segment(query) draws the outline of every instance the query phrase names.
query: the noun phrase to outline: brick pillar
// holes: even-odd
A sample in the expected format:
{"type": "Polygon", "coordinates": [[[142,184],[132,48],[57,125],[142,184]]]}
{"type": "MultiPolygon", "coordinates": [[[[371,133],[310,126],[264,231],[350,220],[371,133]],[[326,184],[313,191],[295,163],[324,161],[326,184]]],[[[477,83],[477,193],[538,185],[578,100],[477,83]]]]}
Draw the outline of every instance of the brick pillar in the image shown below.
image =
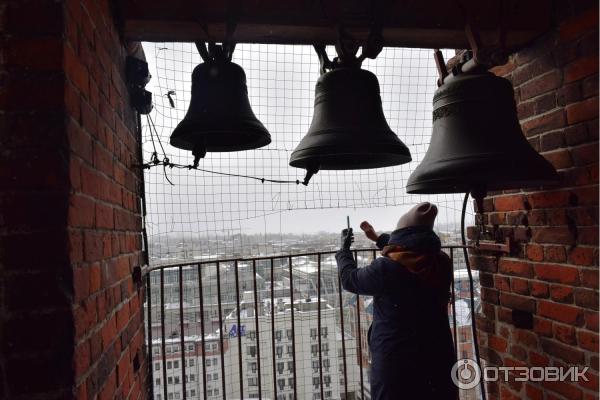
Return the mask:
{"type": "Polygon", "coordinates": [[[108,0],[93,1],[9,0],[0,2],[0,25],[2,29],[2,44],[0,48],[0,330],[0,398],[28,399],[145,398],[146,367],[143,346],[142,294],[132,279],[133,267],[141,265],[140,171],[131,166],[139,163],[135,113],[130,106],[124,78],[125,49],[116,31],[108,0]]]}
{"type": "MultiPolygon", "coordinates": [[[[593,3],[585,9],[574,10],[574,2],[558,2],[561,21],[555,30],[511,57],[508,64],[495,69],[495,73],[511,80],[516,92],[519,117],[524,132],[532,146],[554,165],[560,176],[560,185],[542,190],[532,188],[491,194],[484,202],[484,222],[500,241],[507,237],[513,238],[514,248],[510,255],[499,257],[493,253],[473,252],[470,257],[474,267],[480,271],[482,290],[483,314],[478,318],[482,356],[491,365],[516,366],[589,366],[588,382],[508,382],[489,385],[490,399],[555,398],[582,399],[598,399],[598,5],[593,3]],[[533,329],[517,329],[513,309],[533,315],[533,329]]],[[[474,239],[474,229],[470,229],[470,239],[474,239]]]]}

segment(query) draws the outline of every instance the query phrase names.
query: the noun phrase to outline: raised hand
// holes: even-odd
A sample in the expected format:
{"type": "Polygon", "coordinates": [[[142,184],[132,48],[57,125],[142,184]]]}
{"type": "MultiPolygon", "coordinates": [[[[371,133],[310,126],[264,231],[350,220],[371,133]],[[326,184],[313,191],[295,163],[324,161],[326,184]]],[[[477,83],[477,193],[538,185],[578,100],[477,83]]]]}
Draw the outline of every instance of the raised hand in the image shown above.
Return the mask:
{"type": "Polygon", "coordinates": [[[375,242],[376,242],[379,236],[378,236],[373,227],[369,222],[365,221],[363,221],[360,225],[360,227],[364,232],[367,238],[375,242]]]}

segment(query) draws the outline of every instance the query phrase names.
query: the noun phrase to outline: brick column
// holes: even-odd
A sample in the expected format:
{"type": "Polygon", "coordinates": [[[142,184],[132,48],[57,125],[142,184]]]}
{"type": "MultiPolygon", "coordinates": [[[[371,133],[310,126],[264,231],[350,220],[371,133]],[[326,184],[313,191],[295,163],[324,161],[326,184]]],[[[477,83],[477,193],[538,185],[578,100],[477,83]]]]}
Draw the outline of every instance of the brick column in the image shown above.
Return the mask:
{"type": "MultiPolygon", "coordinates": [[[[479,319],[480,339],[483,357],[492,365],[515,366],[589,366],[588,382],[505,382],[489,385],[490,399],[548,399],[552,398],[585,399],[598,398],[598,7],[596,3],[575,11],[573,2],[558,2],[561,21],[557,29],[511,57],[508,64],[495,69],[495,73],[511,80],[516,92],[518,113],[523,130],[532,146],[551,162],[560,174],[560,185],[542,190],[532,188],[491,194],[484,202],[484,222],[499,242],[510,236],[515,244],[511,255],[499,257],[491,253],[473,252],[470,259],[481,276],[483,312],[479,319]],[[513,309],[533,316],[533,329],[517,329],[513,309]]],[[[475,229],[470,229],[470,239],[474,238],[475,229]]]]}
{"type": "Polygon", "coordinates": [[[108,0],[92,1],[15,0],[0,2],[0,23],[3,27],[0,67],[0,120],[2,124],[0,139],[0,341],[2,348],[0,359],[0,398],[30,399],[145,398],[145,362],[143,343],[142,293],[132,280],[133,267],[141,265],[140,171],[132,167],[138,160],[135,112],[131,109],[124,79],[125,50],[117,33],[108,0]]]}

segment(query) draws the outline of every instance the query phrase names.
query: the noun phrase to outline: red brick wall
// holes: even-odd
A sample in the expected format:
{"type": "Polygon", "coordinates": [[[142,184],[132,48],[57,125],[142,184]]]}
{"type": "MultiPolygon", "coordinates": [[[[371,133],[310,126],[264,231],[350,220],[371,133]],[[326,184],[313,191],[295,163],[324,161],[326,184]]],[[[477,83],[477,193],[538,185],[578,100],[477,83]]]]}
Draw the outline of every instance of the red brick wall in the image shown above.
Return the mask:
{"type": "MultiPolygon", "coordinates": [[[[501,241],[507,236],[513,238],[514,246],[512,254],[499,257],[491,253],[475,252],[470,256],[474,267],[480,270],[484,314],[478,319],[482,356],[489,364],[509,366],[589,366],[589,383],[533,383],[513,382],[488,385],[489,398],[518,399],[579,399],[598,398],[598,10],[597,3],[588,10],[571,10],[569,2],[558,2],[561,21],[556,30],[544,36],[527,48],[511,56],[508,64],[495,69],[496,73],[511,80],[515,89],[519,118],[524,132],[532,146],[554,165],[560,176],[560,185],[539,191],[534,188],[491,194],[484,202],[484,221],[494,237],[501,241]],[[533,329],[520,329],[515,327],[511,310],[521,310],[533,314],[533,329]]],[[[470,239],[474,238],[475,229],[470,228],[470,239]]]]}
{"type": "Polygon", "coordinates": [[[124,77],[125,50],[116,31],[108,0],[92,1],[15,0],[0,2],[0,24],[2,31],[0,70],[0,149],[0,258],[0,398],[81,399],[145,398],[144,390],[146,369],[143,344],[142,294],[132,280],[133,267],[141,265],[141,222],[139,202],[140,188],[139,171],[131,167],[138,162],[136,116],[130,107],[124,77]]]}

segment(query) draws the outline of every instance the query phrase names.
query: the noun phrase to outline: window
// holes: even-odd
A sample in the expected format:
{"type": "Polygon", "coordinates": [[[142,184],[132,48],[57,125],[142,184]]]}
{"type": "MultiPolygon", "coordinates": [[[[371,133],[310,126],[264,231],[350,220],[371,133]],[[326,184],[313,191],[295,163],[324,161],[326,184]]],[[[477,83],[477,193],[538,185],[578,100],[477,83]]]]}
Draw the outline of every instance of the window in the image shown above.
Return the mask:
{"type": "Polygon", "coordinates": [[[326,398],[330,398],[332,397],[332,393],[331,391],[328,391],[324,392],[324,397],[326,398]]]}
{"type": "Polygon", "coordinates": [[[210,351],[211,347],[210,344],[206,344],[205,346],[205,350],[208,351],[210,351]]]}
{"type": "Polygon", "coordinates": [[[294,379],[292,378],[288,378],[288,385],[292,390],[294,386],[294,379]]]}
{"type": "Polygon", "coordinates": [[[313,344],[312,346],[311,344],[311,351],[314,357],[318,352],[318,346],[317,344],[313,344]]]}
{"type": "Polygon", "coordinates": [[[281,358],[283,353],[283,347],[281,346],[277,346],[276,349],[277,357],[281,358]]]}
{"type": "Polygon", "coordinates": [[[179,376],[175,376],[174,379],[174,384],[179,384],[180,382],[180,378],[179,376]]]}
{"type": "Polygon", "coordinates": [[[323,379],[325,384],[329,385],[331,382],[331,376],[329,375],[325,375],[323,379]]]}
{"type": "Polygon", "coordinates": [[[278,379],[278,381],[277,382],[280,390],[283,390],[285,386],[285,379],[278,379]]]}
{"type": "Polygon", "coordinates": [[[161,370],[160,369],[160,363],[155,363],[155,371],[161,370]]]}
{"type": "Polygon", "coordinates": [[[160,353],[160,348],[158,347],[154,347],[153,350],[153,354],[155,355],[159,355],[160,353]]]}
{"type": "Polygon", "coordinates": [[[175,361],[174,362],[174,368],[179,368],[179,361],[177,360],[175,361]]]}
{"type": "Polygon", "coordinates": [[[278,362],[277,365],[277,370],[279,374],[282,374],[284,370],[284,363],[282,362],[278,362]]]}
{"type": "Polygon", "coordinates": [[[172,369],[172,363],[171,361],[167,361],[167,369],[172,369]]]}
{"type": "Polygon", "coordinates": [[[219,395],[219,389],[214,389],[214,395],[217,396],[219,395]]]}
{"type": "Polygon", "coordinates": [[[312,382],[314,386],[318,387],[320,383],[319,377],[313,377],[312,382]]]}
{"type": "Polygon", "coordinates": [[[194,382],[195,380],[195,375],[193,374],[192,373],[189,377],[190,382],[194,382]]]}
{"type": "Polygon", "coordinates": [[[255,357],[256,355],[256,346],[248,346],[247,349],[247,354],[252,357],[255,357]]]}
{"type": "Polygon", "coordinates": [[[189,359],[188,362],[188,366],[189,366],[193,367],[195,364],[195,360],[193,359],[189,359]]]}
{"type": "Polygon", "coordinates": [[[317,329],[315,328],[311,328],[310,331],[310,336],[312,340],[316,339],[317,333],[317,329]]]}
{"type": "Polygon", "coordinates": [[[287,354],[289,355],[293,353],[293,346],[289,345],[287,347],[287,354]]]}
{"type": "Polygon", "coordinates": [[[293,362],[289,362],[288,361],[287,366],[288,371],[293,372],[294,370],[294,366],[293,362]]]}
{"type": "Polygon", "coordinates": [[[252,373],[256,373],[257,369],[257,363],[255,362],[250,362],[252,363],[248,363],[248,369],[250,369],[252,373]]]}
{"type": "Polygon", "coordinates": [[[156,386],[160,386],[160,378],[156,378],[158,379],[155,379],[155,384],[156,386]]]}
{"type": "Polygon", "coordinates": [[[168,398],[169,400],[173,400],[174,396],[173,398],[173,393],[168,393],[168,398]]]}
{"type": "Polygon", "coordinates": [[[190,396],[193,397],[197,396],[196,395],[196,390],[194,389],[193,388],[190,392],[190,396]]]}
{"type": "Polygon", "coordinates": [[[318,372],[319,368],[319,364],[318,360],[313,360],[312,363],[312,368],[314,373],[318,372]]]}
{"type": "Polygon", "coordinates": [[[281,341],[282,337],[282,331],[280,330],[278,330],[275,332],[275,336],[277,341],[281,341]]]}
{"type": "Polygon", "coordinates": [[[250,340],[254,340],[256,336],[256,332],[253,330],[251,330],[247,332],[247,338],[250,340]]]}
{"type": "Polygon", "coordinates": [[[326,327],[322,327],[321,330],[321,336],[326,337],[328,336],[328,328],[326,327]]]}
{"type": "Polygon", "coordinates": [[[292,331],[291,329],[287,329],[286,331],[286,335],[288,340],[292,340],[293,334],[292,336],[292,331]]]}
{"type": "Polygon", "coordinates": [[[194,349],[194,345],[188,345],[188,351],[193,351],[194,349]]]}
{"type": "Polygon", "coordinates": [[[329,347],[328,343],[323,343],[322,346],[322,351],[327,352],[328,352],[329,348],[329,347]]]}
{"type": "Polygon", "coordinates": [[[218,373],[213,373],[213,380],[216,380],[214,381],[218,380],[218,373]]]}
{"type": "MultiPolygon", "coordinates": [[[[212,345],[212,350],[217,350],[217,345],[218,344],[214,343],[212,345]]],[[[218,394],[218,391],[217,392],[218,394]]]]}
{"type": "Polygon", "coordinates": [[[170,384],[173,384],[173,377],[169,377],[167,378],[167,382],[170,386],[170,384]]]}
{"type": "Polygon", "coordinates": [[[213,392],[210,388],[208,391],[207,389],[207,394],[208,396],[212,396],[213,394],[213,392]]]}
{"type": "Polygon", "coordinates": [[[174,395],[174,399],[176,400],[180,399],[180,394],[179,392],[175,392],[174,395]]]}
{"type": "Polygon", "coordinates": [[[206,359],[206,366],[211,366],[211,359],[209,358],[210,359],[206,359]]]}
{"type": "Polygon", "coordinates": [[[253,377],[249,378],[248,379],[248,385],[251,386],[257,386],[258,384],[258,379],[253,377]]]}

